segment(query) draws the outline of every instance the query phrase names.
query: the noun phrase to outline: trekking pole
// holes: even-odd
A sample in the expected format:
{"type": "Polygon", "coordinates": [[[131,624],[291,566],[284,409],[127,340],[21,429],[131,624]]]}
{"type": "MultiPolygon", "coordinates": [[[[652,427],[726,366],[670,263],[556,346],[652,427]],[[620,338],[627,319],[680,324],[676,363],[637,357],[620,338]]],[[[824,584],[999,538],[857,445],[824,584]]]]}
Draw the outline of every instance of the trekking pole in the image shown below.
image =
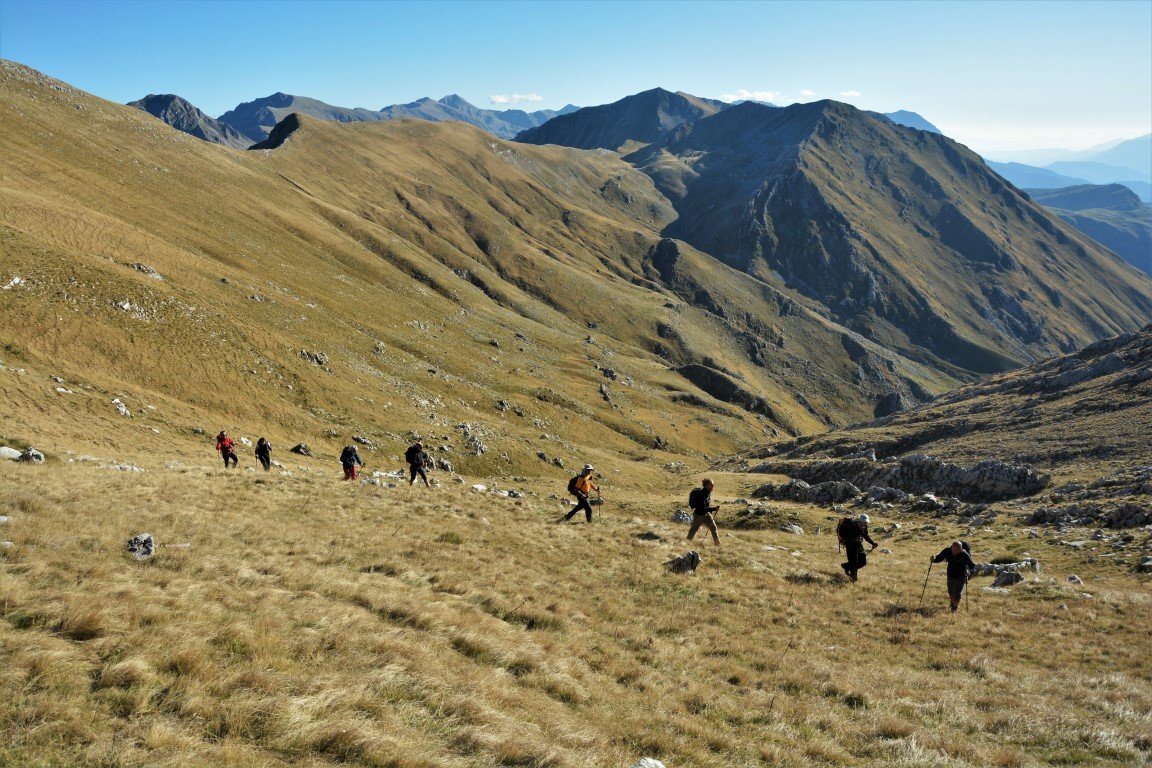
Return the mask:
{"type": "Polygon", "coordinates": [[[968,587],[969,581],[969,577],[966,577],[965,584],[965,593],[964,591],[965,598],[965,602],[966,612],[970,612],[969,591],[968,587]]]}
{"type": "Polygon", "coordinates": [[[919,606],[917,610],[919,611],[922,610],[923,603],[926,592],[927,585],[933,563],[931,560],[930,562],[922,590],[922,593],[919,606]]]}

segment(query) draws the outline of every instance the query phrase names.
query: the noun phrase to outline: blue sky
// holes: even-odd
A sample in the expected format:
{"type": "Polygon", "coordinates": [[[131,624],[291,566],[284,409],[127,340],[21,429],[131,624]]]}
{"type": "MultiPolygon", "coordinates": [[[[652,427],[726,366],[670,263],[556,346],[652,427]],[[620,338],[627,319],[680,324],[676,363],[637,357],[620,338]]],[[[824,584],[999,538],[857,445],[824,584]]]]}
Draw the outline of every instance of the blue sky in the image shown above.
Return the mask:
{"type": "Polygon", "coordinates": [[[125,103],[151,93],[177,93],[215,117],[239,103],[280,91],[309,96],[340,106],[372,108],[455,92],[480,107],[534,109],[606,103],[657,86],[713,98],[756,97],[782,104],[830,97],[878,111],[914,110],[978,152],[1047,147],[1077,148],[1152,132],[1152,0],[1050,2],[1046,0],[849,2],[456,2],[166,1],[0,0],[0,56],[28,65],[106,99],[125,103]]]}

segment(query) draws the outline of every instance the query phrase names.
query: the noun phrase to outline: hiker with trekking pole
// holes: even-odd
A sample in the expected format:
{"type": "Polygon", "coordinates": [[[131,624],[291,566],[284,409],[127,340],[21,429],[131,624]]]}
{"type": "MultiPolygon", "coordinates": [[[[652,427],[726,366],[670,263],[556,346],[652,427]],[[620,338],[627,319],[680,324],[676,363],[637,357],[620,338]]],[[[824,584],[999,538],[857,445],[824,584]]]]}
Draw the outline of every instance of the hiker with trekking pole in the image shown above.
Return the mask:
{"type": "Polygon", "coordinates": [[[235,452],[234,442],[226,431],[222,431],[217,435],[216,446],[216,450],[220,453],[223,460],[225,469],[229,468],[230,462],[232,467],[238,466],[238,458],[235,452]]]}
{"type": "Polygon", "coordinates": [[[426,472],[431,465],[431,460],[424,447],[423,441],[417,441],[405,451],[405,459],[409,465],[410,475],[409,486],[413,485],[418,475],[422,479],[426,487],[431,487],[426,472]]]}
{"type": "Polygon", "coordinates": [[[592,508],[589,502],[588,493],[593,490],[599,492],[599,488],[593,483],[591,478],[594,467],[590,464],[585,464],[580,473],[569,480],[568,492],[577,498],[576,504],[559,522],[569,521],[578,512],[583,509],[585,511],[587,524],[592,522],[592,508]]]}
{"type": "Polygon", "coordinates": [[[929,574],[933,563],[947,561],[947,587],[949,595],[951,612],[955,613],[965,592],[967,583],[976,566],[964,542],[960,541],[953,541],[950,546],[945,548],[939,553],[930,559],[929,574]]]}

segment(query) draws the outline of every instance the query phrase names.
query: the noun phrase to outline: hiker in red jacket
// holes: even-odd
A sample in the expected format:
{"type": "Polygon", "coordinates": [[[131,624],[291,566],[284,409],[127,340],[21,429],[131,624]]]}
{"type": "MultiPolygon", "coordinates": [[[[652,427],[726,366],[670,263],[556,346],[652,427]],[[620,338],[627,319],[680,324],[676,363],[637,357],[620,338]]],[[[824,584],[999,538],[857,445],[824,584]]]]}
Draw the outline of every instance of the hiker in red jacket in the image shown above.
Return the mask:
{"type": "Polygon", "coordinates": [[[238,458],[234,450],[234,444],[232,438],[228,436],[225,431],[221,431],[217,437],[216,446],[216,450],[220,452],[223,459],[225,468],[229,467],[230,460],[233,467],[238,466],[238,458]]]}

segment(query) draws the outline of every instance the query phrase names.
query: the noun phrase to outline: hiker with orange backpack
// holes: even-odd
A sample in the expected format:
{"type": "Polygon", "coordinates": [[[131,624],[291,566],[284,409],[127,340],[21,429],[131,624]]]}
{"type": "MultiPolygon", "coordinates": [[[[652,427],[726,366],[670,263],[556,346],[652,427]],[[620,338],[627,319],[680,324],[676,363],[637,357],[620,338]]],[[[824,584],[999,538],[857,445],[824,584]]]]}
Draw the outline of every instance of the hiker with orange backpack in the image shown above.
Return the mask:
{"type": "Polygon", "coordinates": [[[592,522],[592,509],[588,499],[589,492],[600,489],[592,482],[591,477],[594,467],[590,464],[585,464],[580,473],[569,480],[568,492],[577,498],[574,508],[563,517],[562,521],[571,520],[574,515],[582,509],[585,511],[587,524],[592,522]]]}

